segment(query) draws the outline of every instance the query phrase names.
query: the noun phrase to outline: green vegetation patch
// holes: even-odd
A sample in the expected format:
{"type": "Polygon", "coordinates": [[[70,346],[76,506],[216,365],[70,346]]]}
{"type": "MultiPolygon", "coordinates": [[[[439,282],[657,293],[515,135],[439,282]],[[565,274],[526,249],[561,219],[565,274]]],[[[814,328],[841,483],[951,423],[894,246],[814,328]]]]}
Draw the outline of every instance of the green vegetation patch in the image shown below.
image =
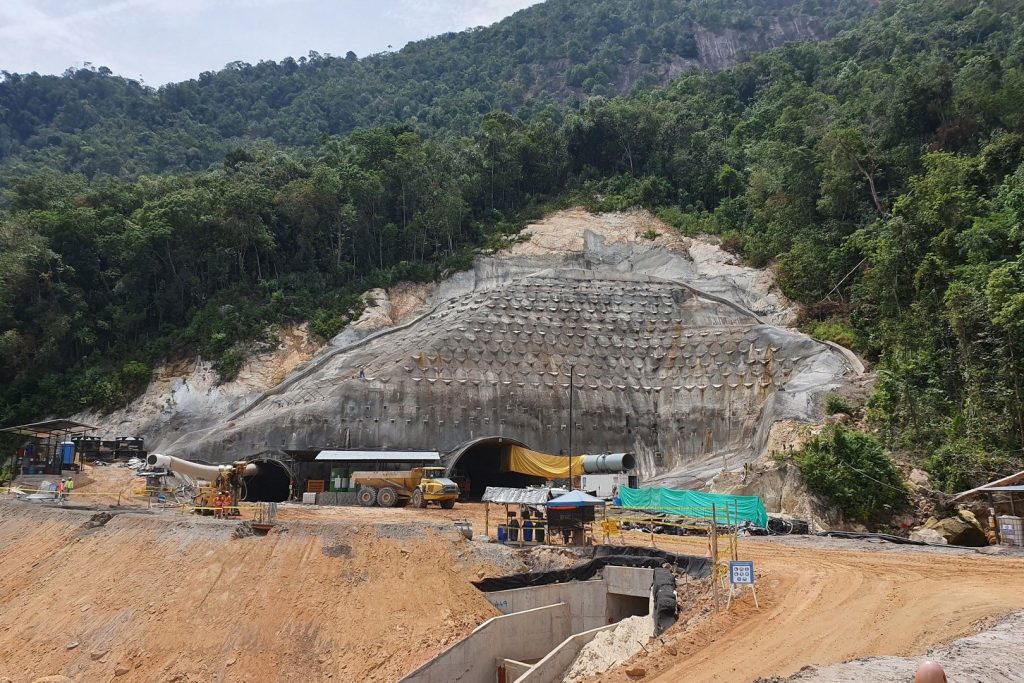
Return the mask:
{"type": "Polygon", "coordinates": [[[823,496],[834,504],[848,521],[870,522],[881,516],[886,509],[904,505],[906,494],[898,471],[879,441],[871,435],[837,425],[828,427],[810,442],[794,458],[810,490],[823,496]]]}

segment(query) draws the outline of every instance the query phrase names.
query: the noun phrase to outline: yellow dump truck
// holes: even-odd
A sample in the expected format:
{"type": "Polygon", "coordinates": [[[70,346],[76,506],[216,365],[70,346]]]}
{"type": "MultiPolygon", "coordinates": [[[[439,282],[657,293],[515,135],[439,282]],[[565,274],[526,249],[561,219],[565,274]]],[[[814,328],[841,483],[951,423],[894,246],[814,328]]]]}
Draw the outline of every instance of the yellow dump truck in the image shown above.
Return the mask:
{"type": "Polygon", "coordinates": [[[444,467],[424,467],[400,471],[355,471],[351,476],[353,484],[359,487],[357,499],[361,505],[369,507],[376,504],[382,507],[389,507],[410,505],[422,508],[431,502],[437,502],[442,508],[449,509],[454,507],[460,493],[459,486],[447,477],[444,467]]]}

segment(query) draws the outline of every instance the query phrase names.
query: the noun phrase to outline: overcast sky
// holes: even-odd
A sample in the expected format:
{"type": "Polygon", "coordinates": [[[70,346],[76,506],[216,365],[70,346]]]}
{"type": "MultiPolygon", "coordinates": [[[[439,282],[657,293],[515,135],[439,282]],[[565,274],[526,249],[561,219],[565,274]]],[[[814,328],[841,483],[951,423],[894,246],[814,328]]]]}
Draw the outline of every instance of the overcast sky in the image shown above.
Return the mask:
{"type": "Polygon", "coordinates": [[[141,78],[151,86],[192,78],[204,71],[219,69],[229,62],[304,56],[311,51],[343,55],[350,50],[361,56],[386,50],[389,43],[396,50],[410,41],[465,28],[490,24],[540,0],[0,0],[0,70],[19,72],[61,73],[70,66],[106,66],[122,76],[141,78]]]}

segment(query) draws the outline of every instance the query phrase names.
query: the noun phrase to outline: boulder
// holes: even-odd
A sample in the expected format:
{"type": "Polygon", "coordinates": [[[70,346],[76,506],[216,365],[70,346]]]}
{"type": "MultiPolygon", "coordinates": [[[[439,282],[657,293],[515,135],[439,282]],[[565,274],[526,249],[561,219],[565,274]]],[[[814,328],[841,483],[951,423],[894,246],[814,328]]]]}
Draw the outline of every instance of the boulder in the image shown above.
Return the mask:
{"type": "Polygon", "coordinates": [[[933,517],[926,522],[925,528],[935,530],[945,538],[948,544],[972,547],[983,547],[988,545],[988,540],[984,531],[973,515],[964,515],[963,511],[954,516],[939,520],[933,517]]]}
{"type": "Polygon", "coordinates": [[[913,468],[908,477],[909,482],[915,490],[926,489],[932,489],[930,477],[926,471],[917,468],[913,468]]]}
{"type": "Polygon", "coordinates": [[[947,545],[947,540],[937,529],[922,527],[911,532],[909,538],[913,541],[923,542],[935,545],[947,545]]]}

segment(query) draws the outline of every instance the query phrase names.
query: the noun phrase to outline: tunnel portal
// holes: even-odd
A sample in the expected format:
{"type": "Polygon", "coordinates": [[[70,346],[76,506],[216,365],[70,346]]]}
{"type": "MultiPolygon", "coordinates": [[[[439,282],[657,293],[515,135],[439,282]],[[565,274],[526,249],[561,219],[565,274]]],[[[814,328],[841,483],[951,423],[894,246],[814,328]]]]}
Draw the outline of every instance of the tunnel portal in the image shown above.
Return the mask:
{"type": "Polygon", "coordinates": [[[271,459],[255,460],[254,463],[257,467],[256,473],[243,478],[245,486],[243,500],[249,502],[283,502],[289,499],[291,492],[292,473],[284,463],[278,460],[271,459]]]}
{"type": "Polygon", "coordinates": [[[469,499],[481,499],[487,486],[522,488],[528,486],[545,484],[545,478],[504,470],[502,465],[512,445],[525,445],[518,441],[502,437],[488,437],[472,441],[463,445],[447,457],[449,473],[462,484],[468,484],[468,491],[464,496],[469,499]]]}

